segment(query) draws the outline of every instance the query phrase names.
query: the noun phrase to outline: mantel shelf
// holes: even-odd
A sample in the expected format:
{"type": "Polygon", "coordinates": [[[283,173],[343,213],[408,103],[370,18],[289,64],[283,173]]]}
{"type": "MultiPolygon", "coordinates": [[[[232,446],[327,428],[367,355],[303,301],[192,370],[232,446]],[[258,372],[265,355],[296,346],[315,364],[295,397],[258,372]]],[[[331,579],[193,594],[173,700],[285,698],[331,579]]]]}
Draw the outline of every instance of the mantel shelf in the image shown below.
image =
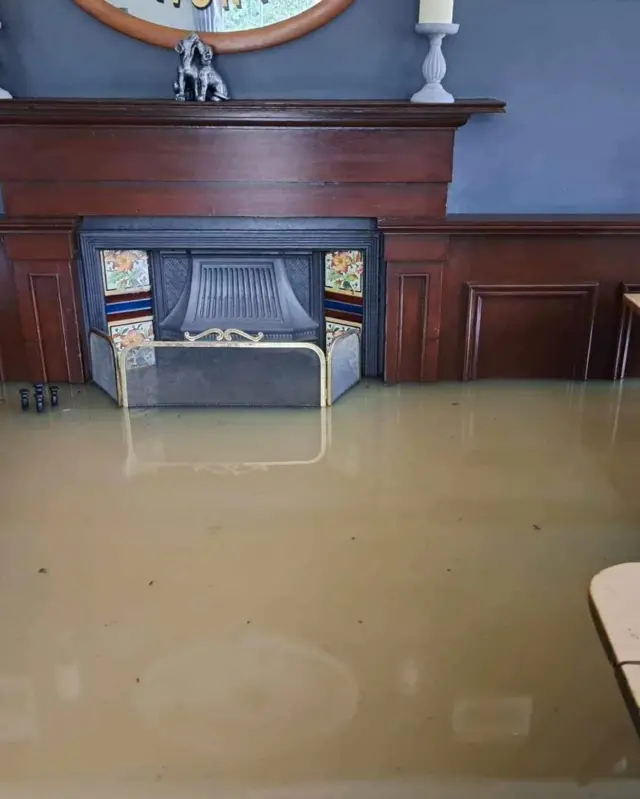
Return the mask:
{"type": "Polygon", "coordinates": [[[457,128],[463,126],[473,115],[505,113],[507,103],[491,99],[460,100],[450,105],[424,105],[407,102],[371,101],[322,101],[242,100],[219,104],[179,103],[171,100],[161,101],[38,99],[23,99],[0,102],[0,125],[62,125],[113,126],[264,127],[444,128],[457,128]]]}

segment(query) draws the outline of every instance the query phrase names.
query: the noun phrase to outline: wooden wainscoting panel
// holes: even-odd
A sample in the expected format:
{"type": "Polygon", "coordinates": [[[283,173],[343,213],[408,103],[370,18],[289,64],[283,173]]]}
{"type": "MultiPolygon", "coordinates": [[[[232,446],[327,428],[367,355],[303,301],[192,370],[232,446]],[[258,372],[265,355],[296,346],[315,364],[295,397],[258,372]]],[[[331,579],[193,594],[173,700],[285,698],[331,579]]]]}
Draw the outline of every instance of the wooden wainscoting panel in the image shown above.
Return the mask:
{"type": "Polygon", "coordinates": [[[79,330],[73,281],[69,262],[45,261],[14,261],[14,276],[18,297],[18,306],[22,333],[26,351],[26,374],[19,379],[49,382],[63,382],[82,383],[84,379],[79,330]]]}
{"type": "Polygon", "coordinates": [[[32,234],[8,235],[6,239],[6,252],[11,261],[63,261],[68,259],[72,245],[68,236],[53,232],[45,233],[38,232],[37,227],[32,234]]]}
{"type": "Polygon", "coordinates": [[[431,236],[394,233],[392,228],[387,227],[386,220],[379,220],[379,227],[385,233],[384,242],[384,250],[385,260],[389,262],[417,262],[422,263],[426,261],[444,262],[448,259],[449,243],[449,236],[431,236]]]}
{"type": "MultiPolygon", "coordinates": [[[[620,318],[621,283],[640,284],[640,218],[602,219],[598,218],[574,220],[560,217],[552,219],[532,218],[469,221],[462,225],[459,220],[425,226],[437,235],[449,230],[450,248],[443,289],[443,312],[440,348],[440,380],[460,380],[463,376],[465,357],[468,308],[468,283],[490,286],[573,286],[598,284],[597,305],[589,363],[589,379],[610,379],[613,372],[620,318]]],[[[542,346],[540,337],[547,325],[560,329],[560,317],[552,323],[548,318],[555,301],[530,298],[522,301],[529,315],[541,314],[539,323],[519,326],[516,318],[510,321],[523,336],[530,330],[533,339],[526,342],[532,368],[534,348],[542,346]]],[[[552,354],[544,371],[532,370],[530,374],[542,378],[556,378],[559,372],[558,359],[567,349],[567,342],[559,341],[559,354],[552,354]]],[[[627,375],[640,376],[640,363],[631,353],[627,375]]],[[[514,306],[515,299],[496,298],[492,301],[495,308],[514,306]]],[[[492,374],[512,374],[514,369],[506,368],[492,370],[492,374]]],[[[570,298],[558,298],[561,306],[568,307],[571,303],[570,298]]],[[[509,357],[509,350],[500,345],[496,351],[509,357]]],[[[484,358],[486,340],[482,331],[481,352],[484,358]]]]}
{"type": "Polygon", "coordinates": [[[533,379],[539,378],[586,379],[588,375],[599,283],[551,284],[519,285],[515,284],[484,284],[469,282],[468,287],[468,304],[463,379],[502,378],[533,379]]]}
{"type": "Polygon", "coordinates": [[[75,251],[75,222],[72,218],[26,219],[6,217],[0,219],[0,231],[3,247],[0,257],[0,345],[3,351],[3,366],[6,380],[29,381],[84,382],[84,371],[80,343],[80,303],[73,270],[75,251]]]}
{"type": "Polygon", "coordinates": [[[395,263],[388,266],[387,275],[387,302],[385,380],[390,383],[401,382],[431,382],[437,380],[442,290],[443,264],[429,263],[422,264],[408,263],[395,263]]]}
{"type": "Polygon", "coordinates": [[[18,380],[23,379],[27,376],[25,367],[26,361],[26,351],[24,339],[22,335],[16,287],[14,281],[13,268],[0,239],[0,356],[2,363],[2,372],[0,379],[7,380],[18,380]]]}

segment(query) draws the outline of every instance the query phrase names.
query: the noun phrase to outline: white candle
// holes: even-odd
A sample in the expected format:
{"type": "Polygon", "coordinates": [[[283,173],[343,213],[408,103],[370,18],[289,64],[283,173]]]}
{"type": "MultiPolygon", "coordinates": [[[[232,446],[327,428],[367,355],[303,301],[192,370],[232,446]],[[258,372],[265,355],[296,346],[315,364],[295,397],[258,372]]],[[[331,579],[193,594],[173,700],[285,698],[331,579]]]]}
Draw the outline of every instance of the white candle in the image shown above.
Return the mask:
{"type": "Polygon", "coordinates": [[[453,20],[454,0],[420,0],[419,23],[443,23],[450,24],[453,20]]]}

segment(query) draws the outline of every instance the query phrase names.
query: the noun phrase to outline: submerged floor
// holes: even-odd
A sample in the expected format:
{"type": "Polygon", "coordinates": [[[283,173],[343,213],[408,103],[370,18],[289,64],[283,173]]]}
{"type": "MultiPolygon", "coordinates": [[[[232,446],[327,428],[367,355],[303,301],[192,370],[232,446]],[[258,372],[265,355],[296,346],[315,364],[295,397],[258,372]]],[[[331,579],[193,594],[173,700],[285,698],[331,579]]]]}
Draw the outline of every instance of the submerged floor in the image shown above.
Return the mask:
{"type": "Polygon", "coordinates": [[[586,594],[591,576],[613,563],[640,559],[640,385],[506,384],[390,388],[362,385],[331,411],[186,411],[120,412],[95,389],[64,392],[61,409],[41,416],[19,413],[15,386],[6,387],[0,416],[0,797],[240,799],[390,797],[637,797],[640,790],[640,747],[589,617],[586,594]]]}

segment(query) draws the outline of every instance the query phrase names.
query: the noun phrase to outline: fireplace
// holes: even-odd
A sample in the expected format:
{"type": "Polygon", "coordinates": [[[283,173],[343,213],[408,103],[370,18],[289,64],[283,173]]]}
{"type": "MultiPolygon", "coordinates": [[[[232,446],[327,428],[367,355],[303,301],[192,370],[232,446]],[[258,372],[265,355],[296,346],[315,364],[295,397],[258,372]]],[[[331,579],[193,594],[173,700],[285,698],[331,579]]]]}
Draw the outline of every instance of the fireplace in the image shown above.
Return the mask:
{"type": "Polygon", "coordinates": [[[95,317],[102,332],[109,322],[121,320],[133,310],[148,318],[135,334],[154,326],[154,335],[165,335],[156,322],[182,294],[181,276],[192,267],[192,255],[199,247],[207,258],[250,255],[283,260],[288,280],[301,305],[317,323],[320,340],[348,323],[361,325],[365,375],[384,375],[386,382],[431,381],[454,372],[455,344],[440,344],[462,334],[457,325],[460,302],[449,286],[449,233],[445,218],[448,183],[452,177],[454,132],[474,115],[503,113],[504,103],[491,100],[459,101],[445,106],[395,102],[233,101],[217,107],[168,101],[18,100],[0,106],[0,202],[6,214],[0,225],[4,247],[0,253],[0,280],[6,311],[0,314],[0,367],[6,379],[81,383],[90,378],[91,364],[87,354],[87,320],[95,317]],[[91,243],[102,237],[101,247],[146,249],[154,290],[131,299],[107,296],[75,267],[78,245],[82,246],[82,268],[96,255],[91,243]],[[323,252],[364,252],[367,276],[361,307],[343,294],[322,300],[322,287],[299,276],[321,274],[323,252]],[[376,282],[378,232],[384,237],[385,293],[376,282]],[[173,277],[164,268],[174,261],[173,277]],[[383,335],[381,302],[385,298],[383,335]],[[384,363],[379,347],[384,336],[384,363]],[[85,319],[80,312],[84,293],[85,319]]]}
{"type": "Polygon", "coordinates": [[[111,218],[86,220],[79,232],[85,327],[91,337],[88,348],[95,381],[113,388],[114,378],[104,379],[109,357],[99,336],[107,336],[117,351],[134,346],[122,363],[119,376],[129,384],[124,398],[132,405],[212,404],[217,405],[313,405],[326,376],[333,374],[335,385],[353,385],[355,354],[363,376],[376,377],[382,373],[383,325],[383,273],[378,232],[374,221],[342,219],[203,219],[111,218]],[[357,334],[357,340],[332,348],[337,338],[357,334]],[[223,345],[236,341],[224,352],[202,346],[207,342],[223,345]],[[334,348],[336,359],[332,366],[330,353],[334,348]]]}

